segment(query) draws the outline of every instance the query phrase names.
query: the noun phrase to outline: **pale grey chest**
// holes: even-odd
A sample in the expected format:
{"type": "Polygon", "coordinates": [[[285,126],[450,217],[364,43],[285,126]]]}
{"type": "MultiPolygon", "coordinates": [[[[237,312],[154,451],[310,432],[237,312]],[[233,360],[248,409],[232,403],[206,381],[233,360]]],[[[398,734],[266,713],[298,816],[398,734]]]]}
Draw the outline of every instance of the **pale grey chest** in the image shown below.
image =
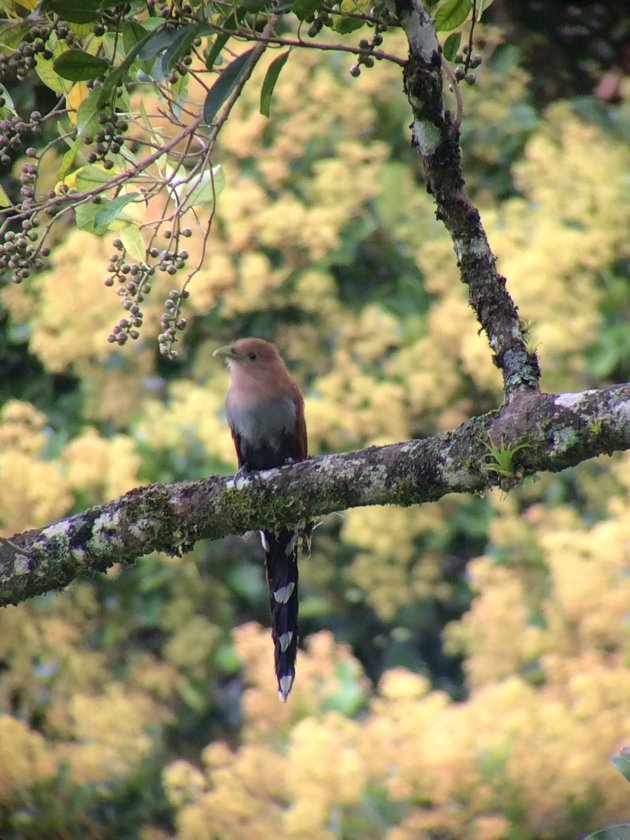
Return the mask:
{"type": "Polygon", "coordinates": [[[239,394],[238,401],[230,390],[227,395],[226,410],[228,421],[242,439],[252,444],[263,440],[269,445],[273,445],[275,441],[280,447],[286,432],[294,428],[296,419],[296,406],[289,391],[281,396],[263,401],[239,394]]]}

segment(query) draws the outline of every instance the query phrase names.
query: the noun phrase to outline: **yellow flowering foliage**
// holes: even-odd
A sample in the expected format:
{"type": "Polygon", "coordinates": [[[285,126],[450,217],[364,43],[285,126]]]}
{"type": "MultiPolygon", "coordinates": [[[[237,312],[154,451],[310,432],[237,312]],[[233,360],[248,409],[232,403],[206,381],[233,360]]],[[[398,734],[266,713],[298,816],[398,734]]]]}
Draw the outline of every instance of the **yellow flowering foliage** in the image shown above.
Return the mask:
{"type": "Polygon", "coordinates": [[[626,627],[630,588],[627,570],[630,561],[627,499],[622,506],[617,496],[616,515],[587,529],[569,508],[547,509],[534,504],[519,519],[512,510],[498,520],[494,531],[498,538],[497,546],[505,545],[510,535],[517,552],[509,554],[511,561],[501,565],[487,558],[477,559],[471,569],[478,595],[471,609],[449,633],[452,645],[463,645],[467,652],[475,651],[475,655],[467,659],[467,673],[473,685],[480,685],[514,673],[537,672],[541,657],[552,651],[567,656],[580,656],[592,650],[613,651],[626,656],[630,646],[630,633],[626,627]],[[503,615],[500,623],[487,621],[488,612],[503,615]],[[520,645],[512,644],[516,634],[520,645]]]}
{"type": "Polygon", "coordinates": [[[0,454],[0,508],[2,512],[3,533],[9,535],[17,531],[22,531],[60,518],[69,508],[72,500],[67,480],[62,474],[59,464],[42,461],[37,457],[14,451],[7,451],[0,454]]]}
{"type": "MultiPolygon", "coordinates": [[[[435,428],[448,430],[475,410],[468,383],[492,402],[500,400],[500,377],[466,300],[466,290],[460,283],[449,238],[434,218],[431,198],[416,188],[410,167],[390,158],[377,130],[381,113],[402,127],[408,117],[398,101],[399,70],[385,65],[354,80],[314,52],[304,52],[281,74],[275,87],[272,121],[259,114],[258,86],[273,55],[261,63],[222,133],[218,160],[227,175],[202,265],[191,286],[190,312],[201,317],[215,311],[237,324],[257,313],[269,313],[279,344],[289,357],[307,361],[309,427],[313,450],[344,448],[396,440],[435,428]],[[330,268],[344,251],[352,224],[374,225],[374,206],[382,228],[417,266],[418,277],[430,297],[425,318],[411,306],[403,319],[373,301],[346,306],[330,268]],[[281,323],[276,311],[284,305],[294,307],[305,316],[296,323],[281,323]],[[294,103],[300,84],[308,85],[309,96],[294,103]]],[[[566,105],[554,105],[532,134],[513,173],[520,194],[499,203],[473,180],[491,241],[523,316],[533,321],[531,339],[544,353],[547,388],[581,385],[582,351],[594,339],[598,323],[598,271],[627,252],[628,203],[623,200],[628,153],[621,143],[579,120],[566,105]]],[[[92,418],[121,426],[139,415],[144,437],[158,412],[142,383],[153,374],[151,354],[134,344],[122,354],[103,339],[121,314],[119,298],[95,276],[95,266],[105,265],[112,243],[85,232],[73,232],[53,255],[53,268],[27,285],[3,290],[3,299],[15,321],[30,320],[33,350],[50,370],[79,369],[92,418]],[[71,276],[74,294],[62,293],[71,276]]],[[[467,153],[490,164],[500,156],[501,143],[515,142],[524,130],[516,112],[526,94],[527,77],[519,67],[494,69],[489,60],[478,85],[465,92],[467,153]]],[[[160,305],[154,294],[146,301],[145,336],[153,339],[160,305]]],[[[201,224],[194,224],[195,235],[185,243],[193,266],[202,256],[201,224]]],[[[500,45],[499,32],[485,29],[487,60],[500,45]]],[[[224,386],[208,373],[198,387],[218,395],[224,386]]],[[[203,102],[206,90],[193,85],[189,93],[191,108],[203,102]]],[[[404,39],[388,35],[389,49],[404,55],[404,39]]],[[[220,413],[222,400],[209,393],[210,413],[220,413]]],[[[167,133],[173,128],[160,116],[153,126],[167,133]]],[[[214,437],[206,416],[204,439],[214,437]]],[[[173,388],[171,405],[183,397],[173,388]]]]}
{"type": "MultiPolygon", "coordinates": [[[[259,88],[272,56],[260,63],[221,135],[221,148],[217,160],[225,171],[227,187],[218,201],[216,217],[200,271],[196,274],[190,303],[193,310],[203,314],[220,305],[222,314],[228,318],[276,307],[278,294],[291,292],[282,288],[291,271],[306,269],[341,247],[344,231],[351,220],[366,217],[366,204],[380,193],[379,175],[387,158],[387,145],[373,137],[377,102],[370,85],[341,77],[335,69],[317,55],[304,52],[287,73],[280,75],[274,90],[273,121],[268,120],[259,113],[259,88]],[[310,94],[295,108],[295,93],[303,83],[310,94]],[[311,145],[316,152],[312,162],[305,160],[304,149],[311,145]],[[248,162],[256,161],[254,176],[248,162]]],[[[202,107],[207,90],[193,84],[189,91],[190,108],[202,107]]],[[[201,237],[194,237],[188,246],[191,266],[199,260],[202,247],[201,237]]],[[[381,97],[396,83],[395,71],[385,71],[381,85],[381,97]]],[[[155,124],[168,133],[158,118],[155,124]]]]}
{"type": "MultiPolygon", "coordinates": [[[[499,257],[499,270],[508,277],[509,288],[525,317],[533,322],[531,340],[544,356],[544,384],[549,390],[584,387],[583,352],[594,341],[600,317],[597,309],[602,295],[597,275],[605,266],[628,255],[627,231],[630,224],[630,208],[624,174],[630,165],[629,150],[592,125],[582,124],[565,104],[550,107],[544,126],[527,144],[522,162],[516,165],[515,173],[522,196],[481,208],[491,243],[499,257]]],[[[428,315],[429,334],[400,351],[389,368],[404,378],[408,388],[411,409],[419,419],[440,412],[438,428],[447,428],[469,416],[471,406],[458,399],[463,371],[483,391],[498,393],[499,376],[491,361],[485,337],[478,335],[473,315],[467,305],[452,254],[452,244],[444,237],[420,246],[417,257],[425,275],[427,287],[437,298],[428,315]]]]}
{"type": "Polygon", "coordinates": [[[515,167],[518,184],[526,199],[514,199],[505,203],[499,212],[486,215],[490,235],[500,257],[499,268],[509,277],[510,287],[521,310],[534,322],[533,339],[544,355],[545,386],[551,388],[582,385],[580,352],[593,341],[598,323],[598,305],[601,293],[596,274],[606,265],[629,254],[627,231],[630,220],[626,186],[622,176],[630,164],[630,152],[593,126],[581,123],[566,105],[560,104],[550,109],[544,129],[528,143],[523,161],[515,167]]]}
{"type": "Polygon", "coordinates": [[[359,666],[345,649],[336,647],[330,634],[322,633],[309,639],[309,654],[300,660],[300,681],[295,687],[290,704],[281,705],[269,689],[269,672],[272,662],[267,631],[250,623],[237,630],[237,647],[243,659],[251,686],[244,694],[244,711],[252,727],[247,743],[235,752],[219,741],[209,745],[204,752],[205,777],[181,760],[165,770],[164,779],[168,795],[174,803],[183,805],[178,817],[178,836],[190,840],[205,837],[209,824],[217,837],[335,837],[326,829],[332,808],[357,803],[367,779],[362,772],[363,759],[356,750],[362,727],[334,711],[318,721],[314,716],[339,692],[339,681],[344,668],[351,664],[362,686],[359,666]],[[269,750],[269,737],[279,731],[288,733],[288,722],[293,722],[287,752],[269,750]]]}
{"type": "Polygon", "coordinates": [[[28,403],[10,399],[0,410],[0,523],[1,533],[7,536],[57,519],[67,511],[72,502],[70,488],[61,463],[57,460],[42,460],[41,452],[47,441],[45,416],[28,403]]]}
{"type": "Polygon", "coordinates": [[[219,628],[200,615],[193,615],[190,619],[176,628],[164,651],[167,659],[179,666],[184,666],[190,671],[202,664],[216,644],[220,635],[219,628]]]}
{"type": "MultiPolygon", "coordinates": [[[[566,840],[628,816],[629,789],[607,759],[630,735],[629,625],[630,456],[625,454],[599,475],[590,464],[574,472],[575,492],[586,511],[552,499],[556,477],[507,497],[490,494],[493,516],[484,546],[468,569],[475,596],[470,610],[446,630],[447,646],[462,657],[470,695],[458,703],[415,672],[391,667],[374,687],[349,648],[324,631],[307,637],[290,703],[278,703],[268,629],[247,621],[257,596],[238,588],[239,573],[260,593],[262,578],[242,542],[198,547],[185,558],[150,557],[132,569],[0,613],[0,803],[8,814],[47,808],[33,803],[36,791],[52,791],[67,811],[78,789],[92,801],[152,789],[159,771],[178,839],[265,838],[424,840],[566,840]],[[242,716],[239,732],[215,726],[214,711],[237,706],[242,716]]],[[[188,304],[197,332],[182,341],[187,375],[165,374],[153,346],[165,286],[147,301],[145,343],[116,349],[104,339],[122,313],[118,297],[100,281],[112,244],[84,232],[72,232],[52,255],[52,267],[24,285],[2,289],[2,301],[14,325],[29,324],[30,349],[48,372],[80,378],[81,417],[64,429],[60,404],[52,396],[49,415],[24,399],[5,402],[0,417],[0,508],[4,533],[43,525],[82,505],[117,496],[142,481],[232,469],[235,458],[223,411],[227,375],[210,352],[242,331],[257,331],[276,340],[305,389],[311,452],[345,449],[448,428],[501,400],[500,379],[465,297],[449,238],[435,220],[432,199],[416,187],[414,167],[389,156],[382,123],[405,127],[409,116],[399,102],[400,72],[395,66],[354,80],[316,53],[303,52],[277,80],[271,122],[259,114],[257,85],[267,68],[263,61],[222,133],[219,157],[227,181],[188,304]],[[405,263],[406,281],[390,278],[374,260],[391,251],[405,263]],[[363,276],[351,276],[357,253],[363,276]],[[309,91],[296,108],[297,90],[309,91]]],[[[560,103],[532,127],[512,176],[517,190],[500,202],[474,175],[471,181],[503,272],[541,350],[547,388],[581,387],[586,381],[584,354],[597,336],[606,271],[628,253],[627,148],[560,103]]],[[[386,629],[405,611],[431,603],[450,606],[454,591],[445,580],[446,541],[467,501],[446,499],[435,505],[349,511],[337,533],[315,534],[315,554],[303,574],[305,603],[319,585],[341,601],[350,590],[386,629]]],[[[519,143],[513,111],[525,97],[526,75],[489,69],[481,86],[466,93],[466,119],[474,128],[464,152],[492,166],[507,134],[519,143]]],[[[102,837],[101,827],[60,813],[48,837],[102,837]]],[[[187,245],[193,266],[204,252],[199,224],[187,245]]],[[[166,833],[148,821],[137,834],[143,840],[164,840],[166,833]]],[[[191,90],[191,110],[206,92],[191,90]]],[[[388,48],[404,53],[394,36],[388,48]]]]}
{"type": "Polygon", "coordinates": [[[56,770],[56,762],[43,736],[39,733],[33,731],[23,722],[8,714],[1,714],[0,719],[0,806],[5,807],[16,807],[23,795],[26,780],[33,785],[51,778],[56,770]]]}
{"type": "Polygon", "coordinates": [[[183,807],[177,818],[178,836],[187,840],[205,840],[210,826],[214,837],[244,837],[261,840],[277,835],[281,826],[282,810],[280,800],[286,768],[281,757],[273,755],[265,746],[245,745],[235,755],[223,743],[214,743],[205,750],[203,758],[207,771],[207,777],[202,784],[182,762],[167,771],[165,782],[168,793],[173,785],[177,797],[181,797],[181,788],[185,786],[187,794],[195,803],[183,807]]]}
{"type": "MultiPolygon", "coordinates": [[[[74,373],[81,376],[83,392],[87,401],[87,414],[99,420],[114,421],[118,427],[124,425],[137,411],[143,391],[140,383],[150,372],[153,354],[152,347],[136,344],[127,347],[124,352],[107,341],[107,335],[122,316],[120,298],[102,282],[112,245],[112,237],[104,238],[79,230],[72,230],[53,252],[51,268],[39,274],[26,284],[7,287],[1,291],[1,301],[17,323],[28,322],[31,334],[29,349],[39,358],[45,369],[53,373],[74,373]]],[[[154,311],[148,302],[146,335],[149,340],[156,335],[159,310],[154,311]]]]}
{"type": "Polygon", "coordinates": [[[43,448],[47,439],[45,429],[47,417],[30,403],[14,399],[7,401],[0,410],[0,451],[16,450],[26,454],[36,454],[43,448]]]}
{"type": "Polygon", "coordinates": [[[134,771],[150,754],[153,749],[153,742],[148,730],[148,720],[156,725],[160,718],[155,705],[145,695],[129,691],[127,687],[111,682],[99,696],[78,694],[73,697],[69,705],[68,713],[71,723],[70,730],[65,734],[68,740],[59,750],[61,759],[67,758],[75,784],[99,784],[107,781],[111,782],[134,771]]]}
{"type": "Polygon", "coordinates": [[[82,434],[72,439],[64,449],[63,459],[67,467],[68,482],[75,492],[79,490],[89,502],[94,504],[102,499],[113,498],[122,495],[138,485],[138,471],[140,460],[135,450],[134,440],[125,435],[118,435],[108,438],[99,435],[96,429],[88,427],[82,434]]]}
{"type": "Polygon", "coordinates": [[[46,416],[30,403],[9,399],[0,410],[0,508],[2,512],[4,531],[7,535],[49,523],[69,512],[76,496],[86,505],[123,494],[138,484],[139,459],[132,439],[124,435],[103,438],[94,428],[89,427],[81,434],[69,441],[57,458],[47,458],[42,455],[51,435],[46,416]]]}
{"type": "Polygon", "coordinates": [[[142,418],[137,425],[136,434],[139,440],[151,445],[153,449],[185,454],[197,445],[201,445],[205,458],[221,461],[226,464],[235,463],[234,448],[223,412],[224,399],[227,388],[227,378],[217,371],[210,381],[218,383],[211,387],[198,385],[186,380],[174,383],[170,391],[170,398],[168,402],[155,399],[146,402],[142,418]]]}
{"type": "Polygon", "coordinates": [[[346,449],[359,445],[363,441],[372,444],[379,444],[408,438],[409,431],[405,401],[405,389],[401,383],[385,379],[377,372],[369,370],[400,341],[395,319],[379,307],[366,307],[355,320],[344,318],[342,312],[335,319],[338,323],[339,343],[329,363],[329,369],[318,376],[314,393],[307,395],[306,403],[309,437],[315,448],[346,449]]]}
{"type": "MultiPolygon", "coordinates": [[[[49,835],[93,838],[103,836],[81,809],[90,801],[98,801],[105,789],[141,772],[144,763],[154,755],[157,731],[170,715],[154,691],[139,684],[132,673],[124,684],[112,678],[112,667],[105,652],[94,647],[90,640],[101,630],[100,609],[91,586],[77,584],[70,593],[1,610],[0,615],[0,658],[5,666],[0,677],[0,707],[13,713],[0,716],[0,802],[14,815],[22,810],[36,821],[46,820],[49,835]],[[47,789],[57,805],[46,802],[47,789]],[[79,791],[89,792],[83,801],[79,791]]],[[[27,831],[28,823],[23,823],[24,836],[47,836],[34,831],[32,835],[27,831]]],[[[154,681],[161,672],[153,670],[154,681]]]]}
{"type": "Polygon", "coordinates": [[[53,267],[35,278],[32,283],[9,287],[3,291],[3,302],[17,320],[29,320],[32,330],[31,349],[49,370],[56,372],[67,370],[70,365],[89,360],[98,360],[102,363],[114,353],[113,346],[104,341],[110,328],[120,317],[119,299],[100,282],[96,271],[104,269],[112,248],[111,242],[82,231],[76,230],[69,233],[64,241],[55,248],[53,267]]]}
{"type": "MultiPolygon", "coordinates": [[[[544,507],[535,501],[520,511],[514,497],[493,496],[492,544],[504,561],[482,556],[470,566],[477,594],[472,609],[451,627],[450,642],[464,652],[471,689],[468,699],[458,703],[431,687],[428,679],[401,668],[386,671],[376,691],[368,691],[357,662],[351,672],[365,704],[362,716],[352,718],[338,709],[339,681],[354,659],[325,632],[310,637],[298,661],[298,679],[289,704],[278,703],[271,673],[272,655],[267,632],[250,623],[236,631],[236,643],[245,671],[243,746],[233,751],[216,742],[206,752],[204,772],[180,761],[164,772],[168,796],[179,810],[177,837],[194,840],[211,824],[217,838],[257,836],[257,825],[279,837],[373,837],[402,840],[439,835],[452,840],[461,836],[498,840],[515,833],[529,840],[560,840],[627,817],[628,783],[609,765],[609,756],[626,741],[630,730],[627,605],[630,601],[628,487],[621,484],[608,517],[588,529],[568,506],[544,507]],[[251,767],[265,767],[265,780],[254,786],[251,767]]],[[[383,511],[388,528],[375,512],[344,527],[352,542],[388,552],[390,543],[378,544],[379,535],[432,527],[435,520],[427,513],[418,522],[391,519],[397,510],[383,511]]]]}
{"type": "Polygon", "coordinates": [[[448,596],[449,588],[442,578],[442,560],[440,556],[414,545],[414,539],[429,536],[444,527],[444,504],[409,508],[391,507],[361,508],[348,511],[344,519],[343,534],[344,541],[359,548],[357,555],[347,572],[349,582],[360,589],[373,607],[385,620],[391,620],[399,607],[431,599],[440,600],[448,596]]]}
{"type": "MultiPolygon", "coordinates": [[[[425,680],[402,670],[388,672],[367,716],[356,722],[324,707],[297,721],[286,738],[246,744],[235,752],[216,742],[205,752],[206,778],[181,761],[164,773],[168,795],[180,809],[177,837],[194,840],[211,824],[216,837],[244,838],[274,831],[279,837],[334,837],[339,829],[353,836],[352,829],[367,819],[370,798],[378,790],[400,809],[401,822],[389,831],[372,823],[372,831],[356,836],[407,838],[426,836],[412,831],[447,830],[446,837],[458,838],[472,823],[476,837],[502,837],[501,831],[520,828],[524,837],[559,838],[624,816],[628,793],[622,778],[616,776],[606,760],[629,722],[624,696],[630,685],[626,669],[580,662],[588,667],[588,674],[577,671],[538,691],[516,676],[476,690],[467,702],[454,705],[443,693],[429,692],[425,680]]],[[[256,729],[260,719],[249,720],[256,729]]]]}
{"type": "Polygon", "coordinates": [[[330,705],[343,690],[346,682],[350,679],[359,694],[367,691],[367,682],[347,646],[335,644],[331,634],[324,632],[309,637],[307,644],[308,656],[299,658],[299,678],[293,687],[290,703],[281,705],[269,677],[273,672],[273,650],[270,644],[268,631],[249,621],[234,631],[236,649],[245,669],[247,685],[242,700],[244,713],[250,724],[245,737],[249,740],[266,740],[276,732],[284,730],[307,714],[314,714],[323,706],[330,705]]]}

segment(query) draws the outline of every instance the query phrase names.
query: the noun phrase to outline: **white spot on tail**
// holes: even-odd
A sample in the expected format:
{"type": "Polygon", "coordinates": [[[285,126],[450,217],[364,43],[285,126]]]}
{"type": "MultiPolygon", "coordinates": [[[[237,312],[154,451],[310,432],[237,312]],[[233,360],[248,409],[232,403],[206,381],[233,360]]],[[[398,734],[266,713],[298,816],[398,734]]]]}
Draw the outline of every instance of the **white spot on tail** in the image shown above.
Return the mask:
{"type": "Polygon", "coordinates": [[[269,543],[266,536],[264,531],[261,530],[260,533],[261,541],[264,552],[268,552],[270,549],[269,543]]]}
{"type": "Polygon", "coordinates": [[[278,640],[280,647],[282,652],[285,652],[291,643],[293,636],[294,635],[292,631],[288,631],[280,636],[278,640]]]}
{"type": "Polygon", "coordinates": [[[279,681],[279,696],[282,702],[286,702],[291,691],[292,685],[295,678],[291,675],[286,675],[281,677],[279,681]]]}
{"type": "Polygon", "coordinates": [[[276,602],[286,604],[290,599],[295,587],[295,583],[291,582],[285,586],[278,589],[273,593],[276,602]]]}

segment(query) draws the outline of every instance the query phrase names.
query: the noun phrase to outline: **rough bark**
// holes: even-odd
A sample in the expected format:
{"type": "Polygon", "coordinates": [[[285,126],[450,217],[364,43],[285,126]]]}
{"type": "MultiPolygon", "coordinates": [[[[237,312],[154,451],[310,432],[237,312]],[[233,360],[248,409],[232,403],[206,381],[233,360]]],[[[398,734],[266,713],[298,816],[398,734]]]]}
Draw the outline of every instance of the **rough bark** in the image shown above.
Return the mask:
{"type": "Polygon", "coordinates": [[[22,533],[0,543],[0,604],[16,603],[32,596],[69,584],[75,578],[101,572],[118,562],[129,563],[154,549],[180,555],[201,538],[213,539],[266,526],[275,529],[346,508],[379,504],[411,505],[436,500],[449,493],[480,493],[496,485],[511,486],[526,476],[542,470],[557,471],[592,457],[630,448],[630,384],[572,394],[548,395],[523,391],[501,410],[469,420],[453,431],[425,439],[315,458],[277,469],[241,477],[211,477],[198,481],[140,487],[118,499],[64,519],[45,528],[22,533]],[[490,444],[525,445],[514,454],[514,475],[501,475],[495,470],[489,450],[490,444]]]}
{"type": "Polygon", "coordinates": [[[415,0],[397,0],[397,12],[409,44],[409,57],[403,74],[404,88],[413,115],[412,142],[418,152],[424,169],[428,191],[436,202],[436,217],[444,223],[451,237],[462,281],[468,286],[470,303],[482,328],[487,334],[495,363],[502,371],[505,396],[508,402],[520,391],[539,391],[540,370],[536,354],[529,351],[517,309],[506,287],[506,280],[496,269],[496,258],[491,249],[478,211],[466,193],[462,171],[459,141],[459,113],[455,118],[444,108],[443,75],[444,63],[431,19],[423,4],[415,0]]]}

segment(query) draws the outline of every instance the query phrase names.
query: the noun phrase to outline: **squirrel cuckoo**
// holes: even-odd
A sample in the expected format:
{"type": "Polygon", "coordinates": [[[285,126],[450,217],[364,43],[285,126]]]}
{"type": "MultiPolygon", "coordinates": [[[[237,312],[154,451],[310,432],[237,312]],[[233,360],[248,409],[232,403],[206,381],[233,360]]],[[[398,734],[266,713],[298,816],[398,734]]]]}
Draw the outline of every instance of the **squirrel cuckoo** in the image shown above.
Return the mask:
{"type": "MultiPolygon", "coordinates": [[[[225,357],[231,376],[231,383],[226,400],[226,413],[241,471],[270,469],[307,456],[307,435],[304,412],[304,401],[298,386],[288,373],[282,358],[273,344],[259,338],[244,338],[214,351],[213,355],[225,357]]],[[[298,635],[298,555],[302,535],[295,531],[283,530],[275,533],[263,529],[261,534],[270,599],[272,634],[275,651],[275,668],[281,701],[286,702],[294,682],[298,635]]]]}

